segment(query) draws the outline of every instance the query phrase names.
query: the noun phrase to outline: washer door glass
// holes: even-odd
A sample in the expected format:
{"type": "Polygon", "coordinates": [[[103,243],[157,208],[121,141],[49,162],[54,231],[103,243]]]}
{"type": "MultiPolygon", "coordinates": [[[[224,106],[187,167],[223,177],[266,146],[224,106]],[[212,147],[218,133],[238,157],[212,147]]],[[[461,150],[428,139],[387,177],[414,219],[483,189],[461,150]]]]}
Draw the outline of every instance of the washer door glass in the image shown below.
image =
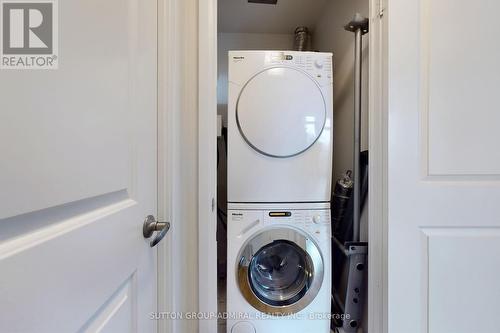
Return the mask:
{"type": "Polygon", "coordinates": [[[243,297],[256,309],[269,314],[292,314],[300,311],[309,305],[317,295],[322,285],[324,268],[323,260],[319,248],[313,239],[307,235],[304,231],[290,227],[273,227],[264,230],[250,237],[243,245],[238,255],[237,270],[237,281],[243,297]]]}
{"type": "Polygon", "coordinates": [[[275,67],[264,70],[252,77],[241,90],[236,107],[236,118],[238,127],[242,136],[253,149],[265,155],[275,157],[289,157],[297,155],[305,151],[314,144],[321,134],[325,125],[326,117],[326,106],[324,98],[319,86],[311,77],[297,69],[286,67],[275,67]]]}
{"type": "Polygon", "coordinates": [[[310,256],[298,246],[290,241],[282,240],[277,240],[261,248],[254,256],[251,261],[249,268],[249,283],[257,297],[268,304],[276,306],[280,306],[293,304],[305,294],[311,284],[314,270],[310,256]]]}

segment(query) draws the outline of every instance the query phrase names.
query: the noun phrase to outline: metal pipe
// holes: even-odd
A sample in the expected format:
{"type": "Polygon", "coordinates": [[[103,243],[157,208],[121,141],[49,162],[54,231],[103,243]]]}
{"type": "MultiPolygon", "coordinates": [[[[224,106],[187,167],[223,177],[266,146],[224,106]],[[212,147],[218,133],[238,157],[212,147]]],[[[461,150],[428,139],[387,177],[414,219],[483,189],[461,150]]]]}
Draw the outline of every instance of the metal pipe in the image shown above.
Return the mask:
{"type": "Polygon", "coordinates": [[[359,241],[360,231],[360,181],[361,183],[360,171],[361,135],[361,91],[362,69],[361,49],[362,47],[362,32],[360,27],[355,32],[355,61],[354,65],[355,67],[354,72],[355,76],[354,81],[354,147],[353,151],[354,155],[354,175],[353,204],[354,209],[353,214],[353,241],[359,241]]]}
{"type": "Polygon", "coordinates": [[[360,198],[361,186],[360,164],[361,142],[361,101],[362,67],[362,36],[368,32],[368,27],[369,21],[358,13],[357,13],[352,20],[345,26],[345,30],[353,32],[355,35],[355,48],[354,71],[354,140],[353,161],[354,159],[353,172],[354,185],[353,194],[353,235],[352,239],[354,242],[358,242],[360,238],[360,223],[361,205],[360,198]]]}
{"type": "Polygon", "coordinates": [[[342,253],[345,257],[348,257],[349,253],[346,249],[344,245],[334,236],[332,236],[332,239],[334,243],[342,253]]]}

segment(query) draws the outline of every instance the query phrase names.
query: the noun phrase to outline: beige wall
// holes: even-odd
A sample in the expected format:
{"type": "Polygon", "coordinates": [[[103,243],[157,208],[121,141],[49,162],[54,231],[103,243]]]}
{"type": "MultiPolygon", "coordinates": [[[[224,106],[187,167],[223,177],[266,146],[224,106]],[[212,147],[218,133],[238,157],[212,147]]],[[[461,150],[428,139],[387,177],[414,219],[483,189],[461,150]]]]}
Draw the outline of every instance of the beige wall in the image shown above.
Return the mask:
{"type": "MultiPolygon", "coordinates": [[[[331,0],[325,9],[316,26],[314,32],[313,45],[314,49],[325,52],[332,52],[334,56],[334,140],[334,176],[335,180],[347,170],[352,168],[353,152],[353,117],[354,85],[353,80],[354,60],[354,34],[344,30],[344,26],[353,16],[356,11],[367,17],[369,1],[365,0],[331,0]]],[[[365,35],[363,42],[363,86],[362,149],[368,149],[368,116],[367,112],[368,106],[368,39],[365,35]]]]}
{"type": "MultiPolygon", "coordinates": [[[[332,52],[334,56],[334,82],[333,87],[334,103],[334,171],[334,182],[347,170],[353,168],[353,164],[354,98],[354,34],[344,30],[344,25],[352,19],[353,15],[358,12],[368,18],[369,0],[330,0],[315,28],[313,37],[313,48],[319,51],[332,52]]],[[[368,34],[363,37],[362,75],[362,135],[361,140],[362,150],[368,149],[368,42],[368,34]]],[[[362,214],[360,233],[363,241],[368,241],[368,204],[362,214]]],[[[367,322],[367,300],[365,300],[365,313],[360,331],[365,332],[364,327],[367,322]]]]}
{"type": "MultiPolygon", "coordinates": [[[[354,37],[353,33],[344,30],[344,25],[351,20],[354,14],[358,12],[367,17],[369,9],[369,0],[331,0],[318,21],[313,33],[313,49],[320,51],[333,53],[334,61],[334,81],[333,88],[334,102],[334,161],[333,165],[334,183],[345,171],[353,168],[353,156],[354,104],[354,37]]],[[[361,141],[363,150],[368,149],[368,34],[363,37],[362,96],[362,134],[361,141]]],[[[361,235],[361,240],[367,240],[367,211],[365,210],[362,218],[361,235]]]]}

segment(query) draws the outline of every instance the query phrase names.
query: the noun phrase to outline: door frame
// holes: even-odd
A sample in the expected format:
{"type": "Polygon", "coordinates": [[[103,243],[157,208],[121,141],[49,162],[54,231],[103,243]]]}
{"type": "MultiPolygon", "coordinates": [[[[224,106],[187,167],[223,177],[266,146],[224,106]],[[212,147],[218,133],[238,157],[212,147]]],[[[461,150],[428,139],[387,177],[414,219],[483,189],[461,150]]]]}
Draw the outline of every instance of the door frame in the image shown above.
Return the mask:
{"type": "MultiPolygon", "coordinates": [[[[213,314],[218,312],[217,285],[217,242],[216,238],[217,224],[217,0],[198,0],[198,116],[199,122],[198,143],[199,147],[198,162],[198,214],[198,224],[198,277],[199,299],[198,309],[199,313],[213,314]]],[[[199,332],[217,332],[217,317],[212,317],[207,320],[201,320],[199,324],[199,332]]]]}
{"type": "MultiPolygon", "coordinates": [[[[175,224],[179,223],[179,213],[176,209],[179,204],[179,193],[175,180],[179,172],[178,164],[174,162],[180,146],[176,139],[179,130],[177,125],[179,121],[181,110],[182,91],[178,84],[173,84],[181,81],[183,73],[180,68],[182,53],[180,32],[182,16],[179,0],[157,0],[157,52],[158,72],[157,79],[158,99],[157,103],[158,111],[157,119],[158,123],[158,172],[157,176],[158,186],[157,191],[158,221],[171,221],[171,227],[164,240],[157,245],[157,313],[175,312],[179,307],[179,301],[176,295],[179,291],[175,292],[178,281],[182,280],[181,274],[173,268],[180,264],[181,256],[172,256],[180,247],[180,238],[176,235],[184,230],[178,229],[175,224]]],[[[174,321],[164,319],[157,321],[157,331],[163,333],[176,332],[174,321]]]]}
{"type": "MultiPolygon", "coordinates": [[[[388,143],[387,72],[387,45],[388,33],[386,0],[366,0],[370,2],[369,79],[369,148],[370,154],[369,175],[369,247],[368,298],[368,332],[387,332],[387,204],[387,157],[388,143]]],[[[198,0],[198,57],[199,151],[199,177],[198,181],[199,191],[199,241],[198,245],[199,263],[198,279],[200,291],[198,308],[201,313],[217,313],[217,266],[216,217],[211,210],[211,198],[215,198],[216,188],[216,143],[217,58],[217,0],[198,0]]],[[[217,328],[217,320],[201,321],[199,333],[215,332],[217,328]]]]}
{"type": "Polygon", "coordinates": [[[369,49],[369,136],[369,184],[368,207],[369,214],[368,221],[369,256],[368,265],[368,332],[388,332],[388,256],[387,252],[388,226],[388,130],[388,44],[387,0],[370,0],[369,14],[370,18],[369,49]]]}
{"type": "MultiPolygon", "coordinates": [[[[211,287],[203,275],[198,274],[205,267],[216,267],[216,256],[204,255],[202,250],[210,245],[209,240],[199,236],[208,234],[204,227],[210,228],[208,221],[212,200],[200,198],[215,198],[216,183],[210,193],[209,179],[216,180],[216,175],[211,176],[207,167],[203,163],[209,163],[210,156],[202,152],[208,145],[196,136],[202,127],[210,131],[215,130],[203,122],[199,107],[204,98],[197,99],[199,91],[200,77],[197,67],[199,34],[196,24],[199,18],[198,12],[205,9],[203,0],[158,0],[158,187],[158,219],[171,221],[171,228],[164,241],[158,243],[157,310],[161,319],[158,322],[158,333],[179,333],[189,331],[206,331],[206,327],[217,324],[216,318],[195,321],[177,317],[191,315],[197,311],[206,311],[215,314],[217,308],[216,273],[211,287]],[[215,295],[210,308],[200,306],[210,300],[206,293],[215,295]],[[210,263],[212,257],[214,262],[210,263]]],[[[216,159],[216,146],[214,146],[214,168],[216,159]]],[[[214,224],[214,234],[213,241],[216,249],[214,224]]],[[[213,211],[214,222],[216,215],[213,211]]]]}

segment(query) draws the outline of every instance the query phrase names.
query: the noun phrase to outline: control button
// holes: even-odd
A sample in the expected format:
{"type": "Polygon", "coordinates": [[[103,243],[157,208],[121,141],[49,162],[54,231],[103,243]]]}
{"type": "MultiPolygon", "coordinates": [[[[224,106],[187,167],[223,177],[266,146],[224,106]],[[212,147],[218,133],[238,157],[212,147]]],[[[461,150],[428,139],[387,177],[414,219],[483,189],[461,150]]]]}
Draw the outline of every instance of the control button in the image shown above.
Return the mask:
{"type": "Polygon", "coordinates": [[[324,63],[322,59],[317,59],[314,64],[316,68],[320,69],[323,68],[324,63]]]}
{"type": "Polygon", "coordinates": [[[313,218],[313,222],[316,224],[320,223],[321,219],[320,215],[314,215],[313,218]]]}

